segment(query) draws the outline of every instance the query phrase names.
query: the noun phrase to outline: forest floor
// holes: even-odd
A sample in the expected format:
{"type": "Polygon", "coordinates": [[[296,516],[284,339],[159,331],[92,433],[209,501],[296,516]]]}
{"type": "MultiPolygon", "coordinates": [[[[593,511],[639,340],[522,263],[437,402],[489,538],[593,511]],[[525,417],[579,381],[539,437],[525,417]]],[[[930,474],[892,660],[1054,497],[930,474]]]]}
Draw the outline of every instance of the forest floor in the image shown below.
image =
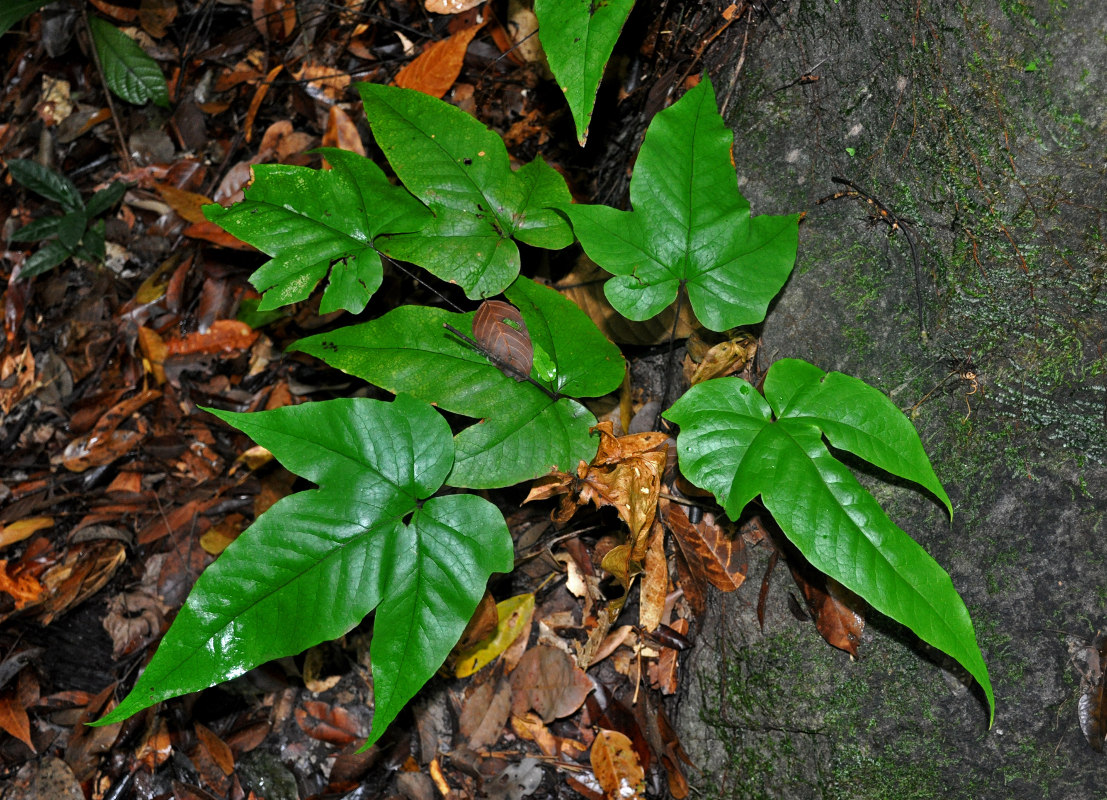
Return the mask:
{"type": "MultiPolygon", "coordinates": [[[[33,12],[0,39],[4,76],[0,107],[5,337],[0,368],[0,798],[263,798],[602,797],[588,760],[598,728],[628,735],[650,794],[688,795],[688,767],[663,710],[680,681],[678,652],[687,645],[707,587],[670,543],[662,635],[646,636],[635,626],[637,599],[605,631],[586,677],[565,658],[591,639],[611,587],[597,566],[620,530],[612,509],[579,512],[568,524],[551,522],[552,500],[521,506],[522,492],[493,492],[516,540],[516,572],[493,582],[467,643],[486,641],[499,625],[494,599],[516,603],[517,635],[492,665],[462,678],[444,669],[379,743],[357,754],[371,724],[370,619],[338,641],[256,669],[229,684],[161,704],[121,724],[87,728],[125,695],[205,567],[262,512],[301,485],[274,461],[250,457],[251,442],[198,407],[253,411],[373,390],[285,346],[305,335],[330,328],[342,313],[320,315],[317,295],[280,313],[261,314],[248,277],[266,258],[204,219],[202,205],[238,201],[257,164],[320,166],[319,146],[339,147],[374,156],[355,83],[394,83],[445,98],[501,134],[518,163],[542,156],[566,176],[578,197],[623,204],[631,164],[646,123],[701,72],[708,57],[737,61],[769,4],[740,3],[723,12],[693,4],[641,3],[628,24],[587,148],[577,147],[567,109],[536,48],[533,13],[515,3],[485,3],[460,13],[435,14],[415,0],[365,2],[90,0],[33,12]],[[104,263],[69,259],[32,279],[19,276],[41,245],[11,238],[21,227],[58,213],[56,203],[14,181],[6,163],[25,158],[68,178],[85,199],[121,181],[126,191],[103,215],[104,263]],[[134,105],[110,94],[90,43],[90,18],[127,32],[157,62],[167,80],[168,107],[134,105]],[[538,715],[522,663],[544,674],[564,668],[567,676],[544,687],[561,702],[557,714],[538,715]]],[[[637,409],[655,413],[667,326],[630,334],[634,378],[607,404],[616,425],[626,426],[637,409]]],[[[364,318],[408,302],[441,302],[395,264],[364,318]]],[[[741,546],[769,546],[757,523],[747,526],[719,566],[736,586],[744,577],[741,546]]],[[[553,282],[575,273],[572,259],[542,261],[528,274],[553,282]]],[[[724,540],[708,514],[699,535],[724,540]]],[[[442,287],[445,297],[465,303],[457,287],[442,287]]]]}

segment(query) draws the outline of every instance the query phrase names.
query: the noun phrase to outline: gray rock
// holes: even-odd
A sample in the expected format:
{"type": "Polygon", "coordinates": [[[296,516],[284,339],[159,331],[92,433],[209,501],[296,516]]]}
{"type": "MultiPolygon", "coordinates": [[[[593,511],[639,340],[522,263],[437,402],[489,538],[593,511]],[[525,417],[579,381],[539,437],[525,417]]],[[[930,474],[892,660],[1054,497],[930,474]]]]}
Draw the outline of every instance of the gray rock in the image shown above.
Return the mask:
{"type": "Polygon", "coordinates": [[[692,782],[711,798],[1051,798],[1104,797],[1107,761],[1084,741],[1076,717],[1081,672],[1070,651],[1107,625],[1107,292],[1102,291],[1107,255],[1103,234],[1107,202],[1107,5],[1097,0],[1006,2],[799,0],[775,7],[784,32],[766,23],[736,80],[729,64],[712,71],[733,128],[740,186],[758,214],[807,210],[796,271],[764,324],[764,356],[799,358],[870,381],[910,413],[956,509],[952,525],[922,493],[866,479],[891,516],[948,570],[971,611],[997,696],[996,724],[990,731],[981,693],[951,664],[894,623],[872,612],[857,662],[822,643],[812,624],[799,623],[786,611],[787,571],[776,571],[763,634],[754,614],[763,563],[754,562],[748,582],[736,595],[716,597],[684,676],[677,730],[703,772],[692,782]],[[841,189],[830,176],[846,176],[914,225],[926,335],[920,336],[914,262],[904,236],[868,219],[872,207],[854,196],[815,205],[816,200],[841,189]],[[776,91],[810,70],[821,79],[776,91]]]}

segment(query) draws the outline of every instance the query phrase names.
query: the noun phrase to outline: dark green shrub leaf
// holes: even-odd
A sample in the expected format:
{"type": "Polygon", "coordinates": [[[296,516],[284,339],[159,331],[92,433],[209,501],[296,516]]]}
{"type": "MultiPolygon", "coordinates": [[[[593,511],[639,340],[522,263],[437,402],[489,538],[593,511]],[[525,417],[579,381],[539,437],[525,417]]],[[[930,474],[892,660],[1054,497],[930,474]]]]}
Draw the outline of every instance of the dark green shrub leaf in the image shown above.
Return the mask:
{"type": "Polygon", "coordinates": [[[51,0],[6,0],[0,11],[0,37],[20,21],[47,4],[51,0]]]}
{"type": "Polygon", "coordinates": [[[319,307],[323,314],[342,308],[359,314],[382,282],[382,263],[373,241],[380,233],[418,230],[431,217],[424,206],[406,190],[391,185],[381,169],[365,156],[339,149],[323,148],[319,150],[333,167],[330,171],[283,165],[255,165],[253,183],[246,191],[244,200],[227,209],[213,204],[204,207],[205,216],[235,236],[274,257],[251,276],[251,282],[264,296],[257,310],[266,311],[306,299],[329,272],[329,281],[319,307]]]}
{"type": "Polygon", "coordinates": [[[63,216],[51,216],[32,221],[14,232],[11,237],[11,242],[34,242],[56,236],[62,221],[63,216]]]}
{"type": "Polygon", "coordinates": [[[205,571],[131,693],[98,724],[119,721],[156,702],[211,686],[274,658],[295,654],[324,640],[340,637],[376,607],[371,653],[375,702],[372,734],[365,746],[376,740],[416,691],[434,674],[458,640],[483,593],[490,573],[513,569],[512,542],[499,510],[480,497],[459,494],[425,500],[441,486],[453,463],[453,445],[447,423],[435,410],[411,397],[400,396],[392,403],[363,399],[332,400],[250,414],[212,411],[272,452],[291,471],[321,487],[284,498],[265,513],[205,571]]]}
{"type": "Polygon", "coordinates": [[[128,188],[127,184],[121,181],[114,181],[112,184],[98,191],[90,198],[87,209],[89,218],[96,217],[112,208],[122,199],[128,188]]]}
{"type": "Polygon", "coordinates": [[[787,536],[814,566],[864,598],[876,609],[910,628],[922,639],[956,659],[983,687],[994,720],[994,695],[969,614],[946,572],[912,539],[895,525],[846,467],[833,457],[823,442],[824,433],[833,446],[852,452],[885,470],[929,489],[949,508],[949,502],[909,421],[883,394],[861,382],[838,373],[828,374],[802,361],[782,360],[773,365],[765,379],[765,399],[749,383],[737,378],[714,379],[693,387],[663,415],[681,427],[677,442],[681,471],[695,484],[714,493],[728,514],[734,519],[757,494],[787,536]]]}
{"type": "Polygon", "coordinates": [[[45,198],[58,203],[67,211],[77,211],[85,207],[79,191],[69,178],[28,159],[9,159],[7,164],[13,179],[27,188],[45,198]]]}
{"type": "Polygon", "coordinates": [[[57,229],[58,240],[68,251],[73,252],[81,242],[87,228],[89,219],[86,211],[80,210],[70,212],[61,217],[57,229]]]}
{"type": "Polygon", "coordinates": [[[137,43],[110,23],[91,14],[88,18],[94,44],[104,73],[104,79],[111,91],[128,102],[138,105],[143,105],[151,101],[160,106],[169,108],[168,90],[165,79],[156,61],[147,54],[137,43]]]}
{"type": "Polygon", "coordinates": [[[729,152],[733,139],[717,110],[711,82],[705,77],[698,86],[652,120],[634,169],[630,189],[633,211],[626,212],[603,206],[574,205],[565,209],[587,254],[604,269],[617,275],[604,285],[607,298],[622,315],[638,322],[655,316],[674,301],[683,285],[698,319],[708,328],[718,331],[762,321],[769,303],[783,286],[794,264],[798,245],[798,215],[751,217],[749,204],[739,192],[729,152]]]}
{"type": "Polygon", "coordinates": [[[513,173],[503,140],[461,109],[417,91],[374,84],[358,85],[374,137],[404,185],[436,214],[420,232],[382,237],[380,248],[391,256],[416,263],[443,279],[458,283],[473,300],[501,293],[520,272],[519,251],[512,238],[535,246],[554,249],[570,245],[574,238],[566,221],[551,207],[569,204],[570,196],[563,177],[539,159],[513,173]]]}
{"type": "Polygon", "coordinates": [[[582,147],[585,143],[597,92],[605,67],[624,24],[634,4],[634,0],[607,0],[603,2],[576,2],[564,0],[536,0],[534,10],[539,22],[539,35],[551,69],[566,98],[575,122],[578,141],[582,147]]]}
{"type": "Polygon", "coordinates": [[[473,313],[461,314],[420,306],[402,306],[373,321],[301,340],[291,348],[315,355],[332,366],[394,392],[407,392],[449,411],[484,420],[460,432],[456,438],[456,461],[447,483],[454,486],[484,488],[511,485],[546,473],[555,466],[570,471],[580,459],[591,460],[598,446],[587,430],[596,422],[591,413],[570,397],[595,397],[616,389],[625,369],[620,353],[598,330],[582,311],[555,291],[520,276],[504,294],[519,309],[532,340],[553,361],[554,371],[547,379],[534,369],[531,376],[545,388],[512,379],[477,350],[442,327],[444,322],[471,337],[473,313]]]}
{"type": "Polygon", "coordinates": [[[71,252],[62,245],[57,239],[53,239],[42,246],[25,261],[19,275],[21,280],[33,277],[43,273],[57,266],[72,256],[71,252]]]}

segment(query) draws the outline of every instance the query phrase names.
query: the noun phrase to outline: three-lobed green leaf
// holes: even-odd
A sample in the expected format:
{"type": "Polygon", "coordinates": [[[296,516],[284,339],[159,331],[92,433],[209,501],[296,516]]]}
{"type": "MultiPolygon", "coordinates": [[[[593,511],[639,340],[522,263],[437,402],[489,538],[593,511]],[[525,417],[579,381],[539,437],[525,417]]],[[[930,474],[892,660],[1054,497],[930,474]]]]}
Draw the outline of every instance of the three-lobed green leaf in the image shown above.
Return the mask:
{"type": "Polygon", "coordinates": [[[169,108],[168,86],[158,64],[136,42],[110,23],[96,16],[90,15],[88,19],[94,45],[103,71],[104,79],[111,91],[128,102],[138,105],[154,102],[158,106],[169,108]]]}
{"type": "Polygon", "coordinates": [[[458,283],[472,300],[502,293],[520,272],[519,251],[513,239],[538,247],[560,249],[574,241],[570,227],[554,208],[570,203],[570,194],[563,178],[540,158],[513,172],[503,140],[464,111],[418,91],[375,84],[358,85],[373,135],[402,184],[434,212],[434,217],[418,232],[393,231],[381,240],[381,249],[388,255],[420,265],[441,278],[458,283]]]}
{"type": "Polygon", "coordinates": [[[383,232],[395,233],[418,230],[432,217],[424,205],[401,187],[393,186],[378,166],[362,155],[334,148],[319,149],[333,168],[327,171],[288,165],[255,165],[253,183],[246,191],[244,200],[227,209],[215,204],[204,207],[205,216],[235,236],[274,257],[251,275],[251,282],[264,296],[257,310],[266,312],[307,298],[320,281],[330,277],[319,306],[322,314],[342,308],[360,314],[382,282],[383,266],[373,241],[383,232]]]}
{"type": "Polygon", "coordinates": [[[227,680],[273,658],[296,654],[322,641],[340,637],[376,608],[371,653],[374,682],[374,728],[365,748],[380,736],[406,703],[439,668],[465,628],[493,571],[508,572],[514,564],[511,539],[499,509],[480,497],[460,494],[431,498],[453,467],[453,444],[447,422],[427,404],[401,394],[392,403],[363,399],[341,399],[248,414],[212,411],[271,452],[286,468],[320,486],[282,499],[259,518],[202,575],[132,692],[99,725],[121,720],[154,703],[227,680]]]}
{"type": "Polygon", "coordinates": [[[606,64],[635,0],[535,0],[534,10],[539,23],[539,36],[552,72],[566,98],[575,123],[578,142],[582,147],[586,142],[596,96],[606,64]]]}
{"type": "Polygon", "coordinates": [[[458,487],[481,488],[507,486],[545,474],[555,466],[565,471],[594,456],[598,444],[588,433],[596,418],[572,397],[599,396],[615,389],[623,378],[624,363],[618,350],[573,303],[555,291],[520,276],[504,294],[519,309],[534,344],[553,361],[554,371],[547,378],[535,367],[531,376],[547,390],[505,374],[481,353],[444,328],[445,323],[471,336],[473,313],[462,314],[429,307],[402,306],[373,321],[300,340],[293,348],[315,355],[332,366],[394,392],[407,392],[456,414],[483,419],[456,436],[456,461],[447,483],[458,487]]]}
{"type": "Polygon", "coordinates": [[[621,211],[601,205],[574,205],[564,208],[584,249],[595,262],[616,276],[605,284],[605,296],[622,315],[638,321],[651,318],[675,301],[682,286],[697,317],[706,327],[718,331],[762,321],[769,303],[784,285],[794,265],[798,246],[798,215],[762,215],[751,218],[749,204],[739,192],[730,153],[733,136],[719,115],[711,82],[705,77],[700,84],[650,122],[629,187],[633,211],[621,211]]]}
{"type": "Polygon", "coordinates": [[[765,398],[741,378],[716,378],[693,387],[663,415],[680,426],[677,444],[681,470],[693,483],[712,492],[733,519],[758,495],[790,540],[814,566],[864,598],[873,607],[910,628],[925,641],[955,658],[983,687],[994,720],[994,695],[969,614],[947,574],[920,546],[890,520],[873,497],[823,443],[823,435],[836,448],[849,451],[890,473],[924,487],[952,509],[910,422],[882,393],[858,380],[839,373],[827,373],[803,361],[788,359],[775,363],[765,377],[765,398]]]}

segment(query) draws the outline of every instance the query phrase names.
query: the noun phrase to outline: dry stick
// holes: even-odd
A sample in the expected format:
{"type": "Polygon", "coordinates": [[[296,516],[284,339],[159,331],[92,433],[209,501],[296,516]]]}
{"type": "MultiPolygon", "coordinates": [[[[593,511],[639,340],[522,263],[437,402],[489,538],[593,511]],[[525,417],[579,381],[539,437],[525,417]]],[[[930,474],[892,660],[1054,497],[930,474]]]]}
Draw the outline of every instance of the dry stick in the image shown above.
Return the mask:
{"type": "Polygon", "coordinates": [[[878,219],[889,226],[889,236],[897,230],[901,231],[908,243],[912,258],[919,329],[923,341],[927,341],[927,335],[921,285],[921,270],[916,248],[913,238],[907,228],[907,221],[899,217],[880,201],[849,180],[838,176],[831,176],[832,182],[848,187],[849,191],[836,193],[817,200],[816,205],[845,197],[858,197],[871,205],[877,210],[878,219]]]}
{"type": "Polygon", "coordinates": [[[89,38],[90,47],[106,97],[109,109],[120,144],[125,167],[128,172],[134,169],[134,164],[131,158],[119,121],[112,98],[111,91],[107,84],[102,65],[96,45],[96,41],[89,23],[87,7],[82,3],[82,20],[86,33],[89,38]]]}
{"type": "Polygon", "coordinates": [[[448,323],[443,323],[443,327],[461,339],[467,344],[481,354],[495,366],[506,374],[516,378],[530,383],[542,391],[555,401],[561,398],[560,394],[550,389],[528,375],[524,375],[521,371],[485,348],[479,343],[448,323]]]}
{"type": "Polygon", "coordinates": [[[382,257],[395,267],[430,291],[445,303],[449,305],[456,311],[463,314],[463,309],[415,273],[402,266],[401,263],[381,251],[377,250],[378,255],[382,257]]]}

